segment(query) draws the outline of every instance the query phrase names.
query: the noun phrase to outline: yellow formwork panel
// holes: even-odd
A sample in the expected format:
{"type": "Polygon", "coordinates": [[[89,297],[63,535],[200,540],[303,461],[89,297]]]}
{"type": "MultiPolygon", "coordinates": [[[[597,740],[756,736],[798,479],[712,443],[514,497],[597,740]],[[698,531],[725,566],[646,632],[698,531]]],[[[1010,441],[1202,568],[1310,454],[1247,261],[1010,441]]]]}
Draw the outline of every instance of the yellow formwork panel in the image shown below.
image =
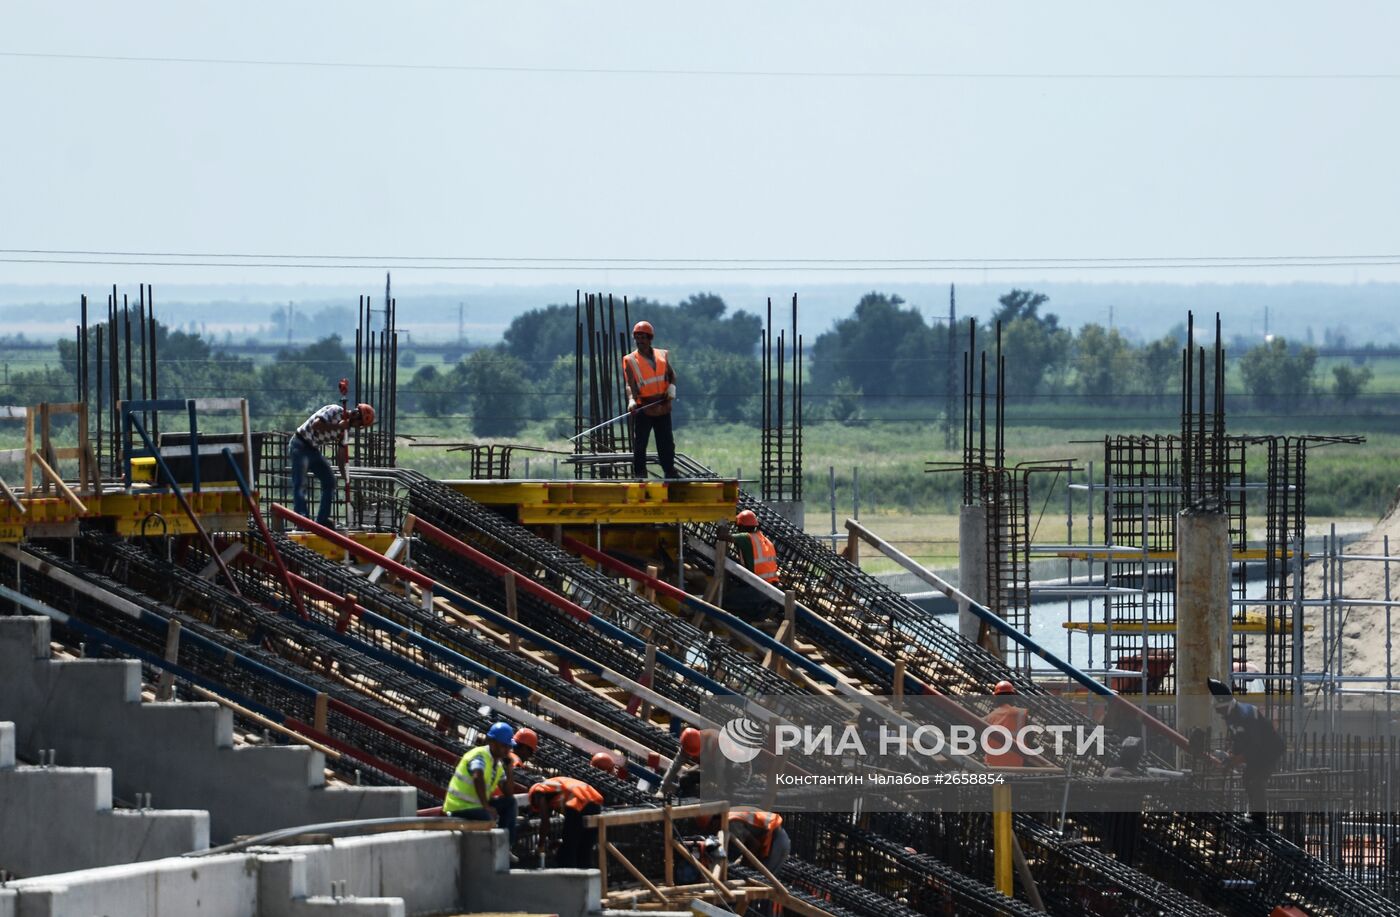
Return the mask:
{"type": "MultiPolygon", "coordinates": [[[[112,518],[116,533],[124,536],[193,534],[195,529],[173,492],[136,490],[77,495],[89,512],[82,514],[60,497],[21,498],[28,512],[21,514],[7,501],[0,509],[0,542],[17,542],[23,539],[27,527],[70,523],[80,519],[112,518]]],[[[207,531],[242,531],[247,527],[248,511],[239,491],[224,488],[184,494],[192,509],[207,531]]]]}
{"type": "MultiPolygon", "coordinates": [[[[342,560],[347,553],[346,549],[312,532],[295,531],[288,533],[288,537],[299,544],[323,556],[336,561],[342,560]]],[[[345,536],[378,553],[383,554],[389,549],[396,535],[389,532],[343,532],[345,536]]]]}
{"type": "Polygon", "coordinates": [[[615,524],[673,524],[683,522],[712,522],[733,517],[738,494],[738,483],[728,481],[682,482],[663,483],[655,481],[443,481],[443,483],[465,496],[484,505],[515,507],[522,524],[590,524],[596,522],[615,524]]]}
{"type": "MultiPolygon", "coordinates": [[[[1244,622],[1235,621],[1232,625],[1232,632],[1246,634],[1267,632],[1269,628],[1267,617],[1263,612],[1249,611],[1244,622]]],[[[1108,629],[1104,621],[1071,621],[1062,623],[1062,627],[1070,631],[1097,634],[1106,633],[1108,629]]],[[[1145,625],[1140,621],[1115,621],[1112,628],[1116,634],[1125,634],[1142,633],[1145,625]]],[[[1174,621],[1149,621],[1146,626],[1146,632],[1150,634],[1175,633],[1176,625],[1174,621]]],[[[1285,616],[1274,622],[1273,633],[1288,633],[1292,631],[1291,617],[1285,616]]],[[[1303,627],[1304,631],[1312,631],[1315,626],[1305,623],[1303,627]]]]}

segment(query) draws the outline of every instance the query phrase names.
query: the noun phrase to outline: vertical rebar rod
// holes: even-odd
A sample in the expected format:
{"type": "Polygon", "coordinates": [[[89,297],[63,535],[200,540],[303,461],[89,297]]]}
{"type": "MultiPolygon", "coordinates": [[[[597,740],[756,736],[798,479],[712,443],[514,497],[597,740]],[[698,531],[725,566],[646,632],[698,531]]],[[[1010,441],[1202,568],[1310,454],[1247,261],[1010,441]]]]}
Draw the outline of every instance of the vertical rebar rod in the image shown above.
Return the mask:
{"type": "MultiPolygon", "coordinates": [[[[150,374],[151,392],[150,396],[153,401],[159,401],[158,372],[157,324],[154,315],[154,293],[152,285],[147,285],[147,307],[150,320],[150,374]]],[[[153,437],[159,442],[159,411],[151,411],[151,432],[153,437]]]]}
{"type": "Polygon", "coordinates": [[[99,479],[103,478],[103,460],[106,453],[103,426],[104,405],[103,401],[104,391],[104,382],[103,377],[104,367],[103,338],[104,330],[103,325],[99,324],[96,329],[95,342],[96,365],[95,394],[95,404],[93,412],[96,416],[96,433],[97,467],[96,472],[99,479]]]}
{"type": "Polygon", "coordinates": [[[131,326],[128,300],[126,294],[123,294],[123,317],[125,352],[125,370],[126,376],[125,385],[126,401],[133,401],[132,378],[133,373],[132,364],[132,351],[131,326]]]}

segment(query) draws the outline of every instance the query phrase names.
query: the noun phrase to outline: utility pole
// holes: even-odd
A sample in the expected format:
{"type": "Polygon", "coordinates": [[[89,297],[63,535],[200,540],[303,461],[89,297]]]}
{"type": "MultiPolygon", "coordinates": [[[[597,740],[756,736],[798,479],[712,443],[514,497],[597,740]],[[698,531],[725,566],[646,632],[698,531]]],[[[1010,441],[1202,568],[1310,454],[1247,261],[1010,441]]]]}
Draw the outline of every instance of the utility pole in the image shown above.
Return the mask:
{"type": "Polygon", "coordinates": [[[957,374],[955,370],[955,339],[956,320],[955,285],[950,284],[950,293],[945,352],[945,403],[944,418],[945,448],[952,449],[954,445],[954,416],[958,411],[957,374]]]}

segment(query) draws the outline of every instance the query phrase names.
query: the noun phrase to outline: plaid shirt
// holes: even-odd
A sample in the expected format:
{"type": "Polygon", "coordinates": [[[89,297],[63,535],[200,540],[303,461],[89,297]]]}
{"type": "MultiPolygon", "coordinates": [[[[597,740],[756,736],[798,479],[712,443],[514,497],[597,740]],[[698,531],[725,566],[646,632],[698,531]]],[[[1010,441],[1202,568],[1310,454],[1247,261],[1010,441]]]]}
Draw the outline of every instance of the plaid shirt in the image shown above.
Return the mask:
{"type": "Polygon", "coordinates": [[[296,431],[296,435],[318,448],[334,443],[339,443],[343,434],[339,427],[346,411],[340,405],[328,404],[313,413],[296,431]],[[329,428],[319,432],[312,431],[316,420],[323,420],[329,428]]]}

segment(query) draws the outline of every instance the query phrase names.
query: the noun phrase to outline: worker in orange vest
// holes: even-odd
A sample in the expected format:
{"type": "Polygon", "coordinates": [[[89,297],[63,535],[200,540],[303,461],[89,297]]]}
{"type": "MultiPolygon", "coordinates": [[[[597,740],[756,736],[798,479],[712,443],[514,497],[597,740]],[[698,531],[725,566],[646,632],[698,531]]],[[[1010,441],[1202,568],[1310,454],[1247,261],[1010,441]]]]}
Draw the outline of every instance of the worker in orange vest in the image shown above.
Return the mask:
{"type": "Polygon", "coordinates": [[[585,817],[599,813],[604,800],[600,792],[585,781],[565,776],[556,776],[536,783],[529,790],[530,808],[541,818],[540,845],[542,854],[548,845],[550,813],[562,812],[563,816],[558,865],[565,868],[586,868],[593,865],[597,834],[596,828],[585,828],[585,817]]]}
{"type": "MultiPolygon", "coordinates": [[[[738,554],[741,564],[769,585],[779,588],[780,580],[776,546],[760,529],[757,515],[747,508],[738,513],[734,522],[736,530],[731,537],[731,542],[738,554]]],[[[760,620],[774,613],[778,606],[771,598],[745,583],[739,582],[725,592],[724,607],[750,622],[760,620]]]]}
{"type": "Polygon", "coordinates": [[[676,397],[676,377],[667,350],[653,349],[654,328],[648,321],[639,321],[634,325],[633,336],[636,349],[622,358],[622,367],[629,398],[628,409],[632,416],[633,475],[645,480],[648,442],[654,431],[658,458],[667,479],[678,478],[674,463],[675,449],[672,428],[672,403],[676,397]]]}
{"type": "MultiPolygon", "coordinates": [[[[729,809],[727,824],[731,843],[737,841],[752,853],[771,871],[778,870],[790,854],[791,840],[782,825],[782,819],[780,815],[750,806],[735,806],[729,809]]],[[[716,816],[701,816],[695,820],[698,828],[704,832],[715,831],[718,820],[716,816]]],[[[730,859],[738,863],[741,855],[736,846],[730,853],[730,859]]]]}
{"type": "Polygon", "coordinates": [[[511,791],[515,793],[524,792],[525,787],[516,776],[520,770],[533,771],[534,767],[530,764],[534,754],[537,750],[539,741],[537,733],[531,729],[527,727],[517,730],[514,736],[515,745],[510,754],[511,791]]]}
{"type": "MultiPolygon", "coordinates": [[[[1017,695],[1015,687],[1010,681],[1002,680],[995,685],[993,693],[998,699],[992,711],[982,719],[990,726],[1001,726],[1008,730],[1014,738],[1028,723],[1028,711],[1023,707],[1016,705],[1013,700],[1017,695]]],[[[985,755],[985,763],[990,767],[1017,767],[1025,765],[1024,755],[1017,749],[1013,747],[1002,753],[985,755]]],[[[997,740],[1000,745],[999,734],[997,740]]]]}

